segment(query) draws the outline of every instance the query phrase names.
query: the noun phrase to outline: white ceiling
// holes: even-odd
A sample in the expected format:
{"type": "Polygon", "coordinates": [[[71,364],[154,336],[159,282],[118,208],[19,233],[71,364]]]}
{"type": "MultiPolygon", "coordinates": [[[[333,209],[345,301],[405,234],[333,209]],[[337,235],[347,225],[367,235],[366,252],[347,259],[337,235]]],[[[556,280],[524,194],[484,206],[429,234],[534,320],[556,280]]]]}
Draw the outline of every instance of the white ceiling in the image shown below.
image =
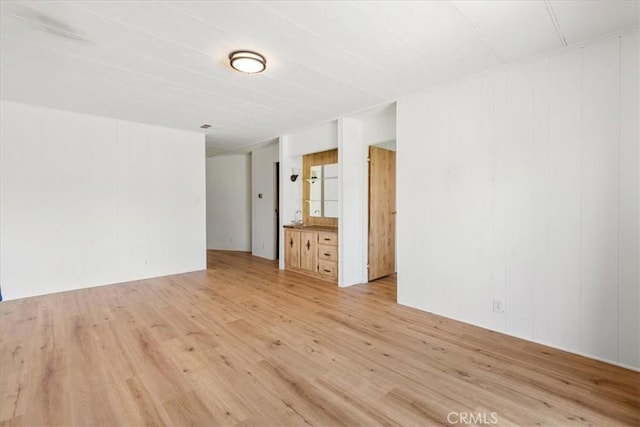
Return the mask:
{"type": "Polygon", "coordinates": [[[245,149],[254,144],[343,115],[394,100],[407,93],[600,36],[638,26],[638,1],[404,1],[293,1],[289,2],[197,1],[1,1],[0,6],[0,97],[9,100],[207,133],[207,155],[245,149]],[[267,57],[267,71],[257,75],[245,75],[232,71],[226,62],[229,52],[239,49],[256,50],[267,57]],[[198,128],[203,122],[213,125],[206,131],[198,128]]]}

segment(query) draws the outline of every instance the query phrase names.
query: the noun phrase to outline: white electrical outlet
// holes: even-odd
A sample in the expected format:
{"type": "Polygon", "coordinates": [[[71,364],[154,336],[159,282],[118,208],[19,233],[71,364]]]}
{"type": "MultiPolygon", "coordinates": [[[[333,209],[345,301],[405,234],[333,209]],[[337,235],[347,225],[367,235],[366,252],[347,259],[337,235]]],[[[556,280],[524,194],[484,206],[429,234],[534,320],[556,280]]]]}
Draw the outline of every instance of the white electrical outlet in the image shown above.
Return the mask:
{"type": "Polygon", "coordinates": [[[505,307],[504,309],[504,304],[503,300],[494,298],[493,301],[493,312],[498,313],[504,313],[505,307]]]}

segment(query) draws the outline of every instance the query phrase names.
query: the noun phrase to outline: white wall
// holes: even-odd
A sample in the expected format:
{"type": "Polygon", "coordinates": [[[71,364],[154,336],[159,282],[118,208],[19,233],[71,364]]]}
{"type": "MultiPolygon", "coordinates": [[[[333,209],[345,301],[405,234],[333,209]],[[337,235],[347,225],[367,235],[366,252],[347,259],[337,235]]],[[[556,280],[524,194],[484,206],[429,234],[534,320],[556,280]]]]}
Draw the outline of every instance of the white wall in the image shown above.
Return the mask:
{"type": "Polygon", "coordinates": [[[407,97],[398,101],[398,231],[400,235],[398,302],[516,336],[640,369],[639,227],[638,134],[638,33],[634,33],[528,64],[520,64],[427,93],[407,97]],[[504,301],[505,313],[493,313],[493,298],[504,301]]]}
{"type": "Polygon", "coordinates": [[[252,250],[252,255],[270,259],[276,259],[277,252],[276,237],[279,228],[276,223],[276,193],[275,189],[276,183],[276,163],[279,157],[279,143],[277,141],[252,151],[251,161],[252,165],[252,250]],[[261,193],[262,198],[258,197],[261,193]]]}
{"type": "Polygon", "coordinates": [[[362,219],[364,215],[362,200],[367,197],[367,193],[362,193],[364,171],[366,164],[366,156],[362,136],[362,125],[359,121],[349,118],[339,119],[339,151],[340,187],[339,201],[340,211],[338,232],[339,236],[339,284],[343,287],[366,282],[366,252],[363,254],[363,242],[367,242],[368,234],[363,233],[362,219]]]}
{"type": "Polygon", "coordinates": [[[251,251],[251,222],[252,218],[251,195],[251,154],[219,156],[206,159],[206,194],[207,248],[217,250],[251,251]]]}
{"type": "Polygon", "coordinates": [[[374,145],[384,142],[395,140],[396,136],[396,103],[390,104],[367,111],[361,113],[352,117],[362,123],[363,133],[362,137],[367,146],[374,145]]]}
{"type": "Polygon", "coordinates": [[[337,122],[335,120],[294,133],[286,135],[286,142],[285,147],[287,156],[293,157],[325,151],[337,148],[338,144],[337,139],[337,122]]]}
{"type": "Polygon", "coordinates": [[[2,101],[0,107],[0,280],[4,299],[13,299],[100,285],[197,270],[206,268],[205,239],[204,137],[200,134],[174,130],[94,116],[61,111],[2,101]]]}

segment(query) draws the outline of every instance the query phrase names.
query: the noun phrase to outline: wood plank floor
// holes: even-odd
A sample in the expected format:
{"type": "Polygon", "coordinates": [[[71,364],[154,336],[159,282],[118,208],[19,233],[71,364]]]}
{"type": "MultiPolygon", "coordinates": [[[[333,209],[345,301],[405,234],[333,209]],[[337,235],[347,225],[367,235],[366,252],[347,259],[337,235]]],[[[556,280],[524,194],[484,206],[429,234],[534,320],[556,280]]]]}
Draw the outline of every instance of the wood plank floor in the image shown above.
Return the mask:
{"type": "Polygon", "coordinates": [[[453,424],[473,417],[477,424],[497,420],[499,425],[639,425],[640,373],[630,371],[395,304],[395,278],[341,290],[329,283],[277,269],[275,264],[243,253],[209,252],[209,270],[0,303],[0,425],[63,425],[86,426],[109,425],[309,425],[328,426],[453,424]]]}

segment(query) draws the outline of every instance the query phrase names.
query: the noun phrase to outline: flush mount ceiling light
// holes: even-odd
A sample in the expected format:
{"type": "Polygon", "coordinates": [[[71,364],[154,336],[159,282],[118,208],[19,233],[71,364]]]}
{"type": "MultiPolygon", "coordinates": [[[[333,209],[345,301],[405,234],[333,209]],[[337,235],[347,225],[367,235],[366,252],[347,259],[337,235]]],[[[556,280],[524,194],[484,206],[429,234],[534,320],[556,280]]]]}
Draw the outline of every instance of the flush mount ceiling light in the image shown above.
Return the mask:
{"type": "Polygon", "coordinates": [[[238,71],[251,74],[254,73],[259,73],[265,70],[266,66],[266,59],[261,55],[255,52],[249,51],[233,51],[229,56],[230,64],[232,68],[238,71]]]}

